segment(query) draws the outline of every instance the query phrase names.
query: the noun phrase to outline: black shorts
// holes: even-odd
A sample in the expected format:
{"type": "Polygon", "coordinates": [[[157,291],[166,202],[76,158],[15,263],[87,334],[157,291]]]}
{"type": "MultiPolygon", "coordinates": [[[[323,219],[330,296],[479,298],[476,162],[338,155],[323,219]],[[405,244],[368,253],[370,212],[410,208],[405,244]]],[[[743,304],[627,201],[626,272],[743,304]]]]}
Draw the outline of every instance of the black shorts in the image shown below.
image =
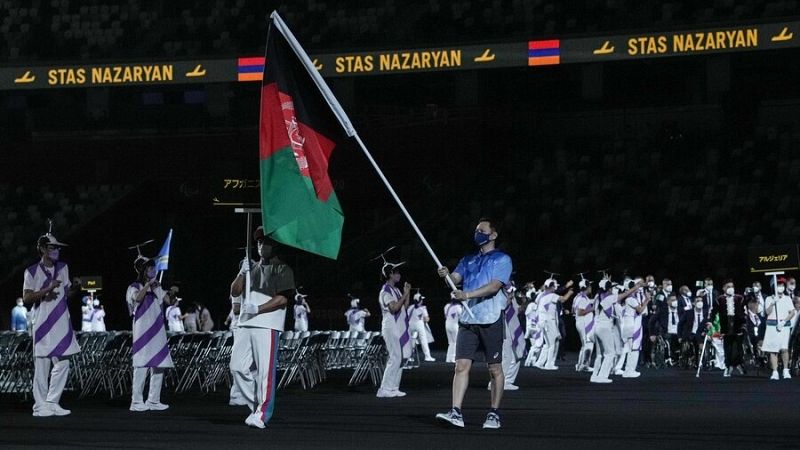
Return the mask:
{"type": "Polygon", "coordinates": [[[502,355],[504,335],[504,325],[502,315],[497,321],[491,324],[482,325],[466,324],[459,323],[459,328],[457,336],[456,351],[455,359],[467,359],[475,361],[477,355],[483,353],[483,360],[488,364],[502,363],[502,355]]]}

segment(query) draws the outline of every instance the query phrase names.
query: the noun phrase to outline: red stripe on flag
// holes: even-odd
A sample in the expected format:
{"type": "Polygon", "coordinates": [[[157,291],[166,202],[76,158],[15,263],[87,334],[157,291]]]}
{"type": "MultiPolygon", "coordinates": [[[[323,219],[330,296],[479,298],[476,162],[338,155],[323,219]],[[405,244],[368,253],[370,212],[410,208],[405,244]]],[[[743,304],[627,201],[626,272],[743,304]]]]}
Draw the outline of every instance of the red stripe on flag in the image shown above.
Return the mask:
{"type": "Polygon", "coordinates": [[[560,48],[560,40],[555,40],[530,41],[529,42],[529,49],[545,49],[560,48]]]}
{"type": "Polygon", "coordinates": [[[238,65],[242,66],[257,65],[264,65],[265,63],[265,57],[246,57],[242,58],[238,58],[238,65]]]}

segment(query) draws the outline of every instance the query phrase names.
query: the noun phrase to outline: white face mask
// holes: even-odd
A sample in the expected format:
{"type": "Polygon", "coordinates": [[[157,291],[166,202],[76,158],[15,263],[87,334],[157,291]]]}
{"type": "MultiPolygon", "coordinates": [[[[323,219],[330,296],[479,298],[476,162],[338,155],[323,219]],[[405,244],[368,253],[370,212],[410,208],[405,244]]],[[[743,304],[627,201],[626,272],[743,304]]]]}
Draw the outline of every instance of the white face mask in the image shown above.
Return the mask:
{"type": "Polygon", "coordinates": [[[647,286],[648,288],[652,288],[655,287],[655,282],[653,281],[647,281],[647,286]]]}
{"type": "Polygon", "coordinates": [[[15,304],[17,304],[17,306],[22,306],[24,305],[23,301],[19,301],[15,304]]]}
{"type": "Polygon", "coordinates": [[[664,291],[667,293],[671,293],[672,291],[672,285],[668,285],[664,287],[664,291]]]}
{"type": "Polygon", "coordinates": [[[708,291],[712,291],[713,289],[713,285],[706,285],[706,290],[708,291]]]}
{"type": "Polygon", "coordinates": [[[789,291],[794,291],[796,286],[794,285],[796,284],[788,284],[787,288],[788,288],[789,291]]]}
{"type": "Polygon", "coordinates": [[[675,308],[677,305],[677,301],[674,301],[674,300],[669,303],[670,307],[675,308]]]}
{"type": "Polygon", "coordinates": [[[756,293],[756,294],[760,292],[760,287],[756,286],[753,286],[753,292],[756,293]]]}
{"type": "Polygon", "coordinates": [[[698,302],[695,304],[695,308],[699,310],[703,308],[703,302],[698,302]]]}
{"type": "Polygon", "coordinates": [[[778,286],[777,289],[777,293],[782,294],[784,293],[785,289],[785,287],[783,286],[778,286]]]}
{"type": "Polygon", "coordinates": [[[734,288],[732,287],[726,289],[726,295],[731,296],[734,294],[734,288]]]}

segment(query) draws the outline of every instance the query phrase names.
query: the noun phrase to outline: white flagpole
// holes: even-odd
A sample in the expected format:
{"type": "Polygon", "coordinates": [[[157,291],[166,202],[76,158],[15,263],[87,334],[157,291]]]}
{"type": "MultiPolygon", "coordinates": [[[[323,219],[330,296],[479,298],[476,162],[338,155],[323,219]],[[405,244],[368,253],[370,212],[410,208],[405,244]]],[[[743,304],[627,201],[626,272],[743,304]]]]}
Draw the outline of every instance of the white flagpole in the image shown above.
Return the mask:
{"type": "MultiPolygon", "coordinates": [[[[270,16],[278,30],[284,37],[311,77],[348,136],[354,137],[367,158],[407,219],[439,269],[444,266],[435,253],[389,182],[354,128],[349,118],[330,89],[325,81],[291,31],[276,11],[273,11],[270,16]]],[[[455,291],[457,287],[450,276],[445,278],[450,288],[455,291]]],[[[466,301],[462,304],[470,315],[474,316],[466,301]]]]}

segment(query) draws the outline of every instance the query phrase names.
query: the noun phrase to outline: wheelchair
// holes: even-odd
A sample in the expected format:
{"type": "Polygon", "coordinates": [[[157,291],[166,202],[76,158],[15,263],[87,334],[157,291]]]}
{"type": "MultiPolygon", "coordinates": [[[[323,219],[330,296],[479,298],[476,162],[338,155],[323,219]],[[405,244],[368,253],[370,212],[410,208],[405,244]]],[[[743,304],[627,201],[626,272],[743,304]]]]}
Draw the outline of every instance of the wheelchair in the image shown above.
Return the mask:
{"type": "Polygon", "coordinates": [[[658,369],[663,369],[672,365],[671,360],[669,342],[662,336],[657,334],[655,342],[651,342],[651,367],[658,369]]]}

